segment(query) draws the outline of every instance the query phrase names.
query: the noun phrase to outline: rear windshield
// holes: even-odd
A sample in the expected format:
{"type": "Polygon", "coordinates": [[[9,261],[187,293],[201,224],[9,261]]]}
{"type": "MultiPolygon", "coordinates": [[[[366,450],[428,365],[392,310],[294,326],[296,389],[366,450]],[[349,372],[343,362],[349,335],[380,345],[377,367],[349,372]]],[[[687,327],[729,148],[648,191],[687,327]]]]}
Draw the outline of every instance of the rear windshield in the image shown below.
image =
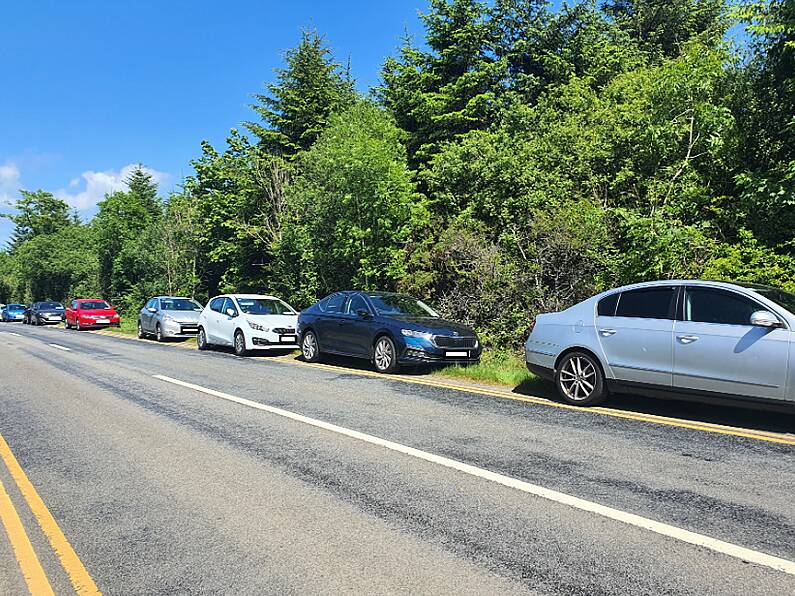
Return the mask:
{"type": "Polygon", "coordinates": [[[195,301],[187,299],[161,299],[161,306],[162,310],[175,311],[199,311],[203,310],[203,307],[195,301]]]}
{"type": "Polygon", "coordinates": [[[84,301],[79,304],[80,308],[88,310],[103,309],[110,309],[109,304],[105,301],[84,301]]]}
{"type": "Polygon", "coordinates": [[[279,300],[275,299],[238,298],[237,301],[243,313],[254,315],[269,315],[296,314],[294,310],[285,303],[279,300]]]}

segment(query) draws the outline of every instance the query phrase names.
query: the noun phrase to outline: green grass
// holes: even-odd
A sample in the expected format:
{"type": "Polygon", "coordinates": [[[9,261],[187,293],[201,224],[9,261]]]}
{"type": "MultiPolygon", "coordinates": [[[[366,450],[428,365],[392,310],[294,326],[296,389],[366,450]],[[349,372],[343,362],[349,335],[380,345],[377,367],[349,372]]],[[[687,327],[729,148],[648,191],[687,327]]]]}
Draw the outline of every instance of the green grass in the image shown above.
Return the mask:
{"type": "Polygon", "coordinates": [[[466,366],[450,366],[434,371],[434,375],[457,378],[462,378],[482,382],[509,386],[513,387],[524,386],[537,383],[538,377],[527,370],[524,360],[519,354],[509,351],[488,350],[484,351],[479,364],[466,366]]]}
{"type": "Polygon", "coordinates": [[[118,327],[108,327],[109,330],[115,332],[127,335],[137,335],[137,319],[131,317],[127,317],[121,316],[121,326],[117,328],[118,327]]]}

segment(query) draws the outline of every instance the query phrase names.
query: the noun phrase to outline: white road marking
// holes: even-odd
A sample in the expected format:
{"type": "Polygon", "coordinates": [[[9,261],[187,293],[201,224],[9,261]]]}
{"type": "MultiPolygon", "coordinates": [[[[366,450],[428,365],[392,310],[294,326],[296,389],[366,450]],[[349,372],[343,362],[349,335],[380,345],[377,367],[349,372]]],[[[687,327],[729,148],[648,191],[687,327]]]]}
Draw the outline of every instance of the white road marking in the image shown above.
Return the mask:
{"type": "Polygon", "coordinates": [[[3,332],[3,333],[14,336],[19,337],[21,337],[21,334],[15,332],[5,331],[7,332],[3,332]]]}
{"type": "Polygon", "coordinates": [[[63,351],[72,351],[70,348],[56,344],[52,343],[49,344],[49,346],[63,351]]]}
{"type": "Polygon", "coordinates": [[[437,455],[377,437],[278,408],[228,394],[162,375],[152,375],[157,379],[194,390],[209,395],[316,427],[462,472],[558,503],[656,533],[667,537],[698,546],[748,562],[753,563],[795,576],[795,562],[733,544],[634,514],[626,512],[530,483],[445,457],[437,455]]]}

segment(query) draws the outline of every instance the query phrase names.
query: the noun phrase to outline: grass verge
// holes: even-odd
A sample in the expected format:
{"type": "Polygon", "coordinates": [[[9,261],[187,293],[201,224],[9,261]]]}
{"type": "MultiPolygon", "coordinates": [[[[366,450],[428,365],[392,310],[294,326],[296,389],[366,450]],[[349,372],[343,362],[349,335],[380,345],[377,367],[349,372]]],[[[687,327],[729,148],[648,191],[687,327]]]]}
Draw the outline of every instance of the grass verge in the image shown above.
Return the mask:
{"type": "Polygon", "coordinates": [[[121,317],[121,322],[120,327],[108,327],[107,329],[114,332],[126,335],[137,335],[137,319],[130,317],[121,317]]]}
{"type": "Polygon", "coordinates": [[[468,379],[475,381],[509,386],[514,387],[538,383],[539,378],[527,369],[523,357],[511,351],[488,350],[483,353],[479,364],[466,366],[449,366],[436,370],[433,374],[437,376],[468,379]]]}

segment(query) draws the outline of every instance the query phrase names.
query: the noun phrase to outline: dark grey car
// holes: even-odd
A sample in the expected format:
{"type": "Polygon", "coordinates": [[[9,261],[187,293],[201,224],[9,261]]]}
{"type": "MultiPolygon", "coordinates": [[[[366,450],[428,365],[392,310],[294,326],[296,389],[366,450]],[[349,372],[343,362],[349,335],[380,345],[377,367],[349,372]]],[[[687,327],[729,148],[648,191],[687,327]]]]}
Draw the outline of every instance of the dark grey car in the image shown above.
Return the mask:
{"type": "Polygon", "coordinates": [[[139,314],[137,329],[139,338],[154,336],[159,342],[169,338],[182,338],[195,337],[198,332],[198,320],[203,307],[199,303],[192,299],[184,297],[161,296],[151,298],[141,310],[139,314]]]}

